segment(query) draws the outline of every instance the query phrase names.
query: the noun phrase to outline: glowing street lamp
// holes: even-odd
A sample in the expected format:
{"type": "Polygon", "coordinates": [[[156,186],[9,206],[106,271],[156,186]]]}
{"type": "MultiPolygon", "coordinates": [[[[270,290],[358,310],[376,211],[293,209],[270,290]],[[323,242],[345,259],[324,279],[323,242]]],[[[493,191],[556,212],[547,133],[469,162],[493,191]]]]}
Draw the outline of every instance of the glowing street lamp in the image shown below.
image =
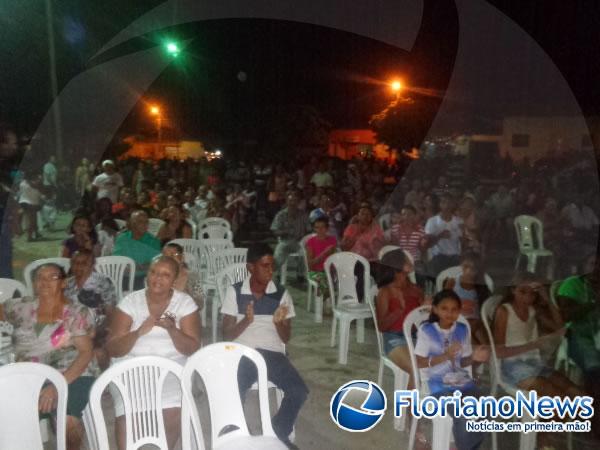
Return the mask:
{"type": "Polygon", "coordinates": [[[166,52],[173,56],[177,56],[180,52],[179,46],[174,42],[170,42],[166,43],[166,52]]]}
{"type": "Polygon", "coordinates": [[[397,94],[401,91],[403,86],[402,85],[401,81],[397,80],[395,80],[391,82],[390,86],[393,92],[394,92],[397,94]]]}
{"type": "Polygon", "coordinates": [[[152,105],[149,110],[151,115],[158,116],[160,115],[160,109],[158,106],[154,105],[152,105]]]}
{"type": "Polygon", "coordinates": [[[150,114],[156,117],[157,133],[157,150],[160,150],[162,134],[162,116],[160,107],[157,105],[150,105],[149,110],[150,114]]]}

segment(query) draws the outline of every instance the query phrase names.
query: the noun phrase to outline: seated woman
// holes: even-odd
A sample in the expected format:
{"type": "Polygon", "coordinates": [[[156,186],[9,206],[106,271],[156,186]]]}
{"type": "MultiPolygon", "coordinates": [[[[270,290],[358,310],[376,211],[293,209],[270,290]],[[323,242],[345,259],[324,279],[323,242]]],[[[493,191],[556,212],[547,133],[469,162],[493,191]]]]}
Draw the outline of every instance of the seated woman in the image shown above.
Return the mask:
{"type": "Polygon", "coordinates": [[[309,269],[308,275],[310,279],[315,281],[318,287],[318,291],[317,295],[321,295],[323,299],[329,299],[329,290],[326,275],[324,271],[324,263],[328,256],[336,252],[337,248],[337,240],[334,235],[329,234],[329,219],[326,215],[316,218],[313,222],[313,228],[315,235],[308,239],[305,244],[309,269]]]}
{"type": "MultiPolygon", "coordinates": [[[[423,303],[424,298],[423,291],[409,280],[409,274],[413,271],[413,267],[403,250],[397,249],[387,253],[382,257],[378,283],[379,290],[377,295],[376,304],[377,323],[379,330],[383,334],[384,344],[384,351],[391,360],[403,370],[409,374],[412,374],[410,357],[403,329],[404,320],[409,313],[423,303]]],[[[409,380],[408,389],[412,389],[414,385],[411,375],[409,380]]]]}
{"type": "Polygon", "coordinates": [[[104,348],[110,316],[117,302],[116,288],[109,277],[94,270],[95,258],[92,252],[88,250],[78,250],[71,258],[71,276],[67,281],[64,292],[66,297],[74,304],[81,304],[89,308],[94,314],[95,319],[94,352],[99,366],[103,369],[108,367],[109,359],[104,348]]]}
{"type": "MultiPolygon", "coordinates": [[[[502,358],[501,369],[504,380],[520,389],[537,391],[538,396],[567,396],[572,397],[585,394],[562,374],[554,370],[554,365],[543,359],[555,351],[563,337],[565,329],[559,311],[549,298],[547,290],[532,273],[521,273],[515,277],[513,287],[508,290],[495,314],[493,326],[494,339],[498,357],[502,358]],[[553,331],[541,337],[538,328],[543,328],[553,331]]],[[[539,440],[543,440],[542,434],[539,440]]]]}
{"type": "Polygon", "coordinates": [[[165,218],[165,223],[160,228],[156,236],[160,241],[162,246],[163,245],[170,240],[184,238],[190,239],[193,237],[191,225],[186,222],[183,214],[179,206],[172,205],[167,208],[165,218]]]}
{"type": "Polygon", "coordinates": [[[97,256],[99,256],[101,248],[98,244],[98,239],[91,220],[87,215],[77,215],[72,220],[69,231],[71,236],[62,243],[62,257],[70,258],[75,252],[81,249],[85,249],[91,251],[97,256]]]}
{"type": "MultiPolygon", "coordinates": [[[[147,288],[131,293],[123,299],[113,313],[106,349],[113,358],[113,363],[140,356],[152,355],[168,358],[183,365],[188,357],[200,348],[201,336],[201,326],[197,312],[198,308],[194,301],[189,295],[174,289],[174,285],[179,273],[179,264],[171,257],[160,255],[153,260],[150,266],[147,279],[147,288]]],[[[181,408],[182,394],[176,377],[169,377],[164,386],[162,399],[164,411],[163,412],[169,450],[175,448],[180,432],[181,408]]],[[[118,448],[124,450],[126,435],[124,408],[117,395],[115,399],[115,424],[118,448]]]]}
{"type": "MultiPolygon", "coordinates": [[[[84,431],[81,419],[83,410],[89,400],[89,393],[94,381],[93,345],[91,336],[94,330],[93,313],[86,307],[78,303],[72,303],[65,297],[66,275],[62,267],[55,264],[43,264],[33,272],[34,297],[26,297],[8,300],[0,307],[0,311],[6,320],[14,326],[14,336],[16,361],[38,362],[49,365],[62,372],[68,384],[67,421],[67,450],[76,450],[80,448],[84,431]]],[[[39,409],[41,414],[48,414],[56,409],[58,397],[55,387],[51,385],[43,388],[40,394],[39,409]]]]}
{"type": "Polygon", "coordinates": [[[204,297],[200,275],[196,272],[190,270],[185,262],[185,256],[183,247],[175,243],[167,243],[162,250],[162,255],[170,257],[176,260],[179,265],[179,272],[173,286],[176,289],[189,295],[196,303],[199,310],[202,310],[204,306],[204,297]]]}
{"type": "Polygon", "coordinates": [[[485,273],[481,258],[477,253],[465,252],[461,257],[461,264],[462,272],[454,278],[448,278],[444,280],[443,288],[452,290],[458,295],[461,300],[461,313],[469,322],[471,329],[471,335],[474,344],[478,344],[487,343],[487,339],[480,315],[481,306],[484,301],[488,299],[491,293],[485,281],[485,273]]]}

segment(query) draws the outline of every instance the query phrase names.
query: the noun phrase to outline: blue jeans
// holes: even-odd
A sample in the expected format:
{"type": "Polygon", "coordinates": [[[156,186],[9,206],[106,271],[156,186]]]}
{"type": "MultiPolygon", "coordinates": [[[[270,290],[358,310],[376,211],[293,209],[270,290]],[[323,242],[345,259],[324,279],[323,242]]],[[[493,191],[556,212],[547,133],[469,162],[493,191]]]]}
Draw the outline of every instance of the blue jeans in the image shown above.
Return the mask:
{"type": "MultiPolygon", "coordinates": [[[[272,426],[275,433],[281,440],[286,441],[292,431],[299,412],[308,395],[308,389],[304,382],[285,354],[261,349],[256,349],[263,357],[266,363],[268,380],[274,384],[283,391],[284,396],[278,412],[272,418],[272,426]]],[[[238,380],[240,395],[243,401],[246,392],[257,380],[257,368],[250,359],[243,357],[240,361],[238,372],[238,380]]]]}
{"type": "MultiPolygon", "coordinates": [[[[453,430],[455,445],[458,450],[475,450],[479,448],[487,433],[481,432],[469,432],[466,428],[466,424],[469,419],[462,417],[453,417],[453,430]]],[[[460,389],[464,396],[480,397],[479,390],[475,387],[471,387],[466,389],[460,389]]],[[[450,396],[452,395],[455,389],[450,389],[447,391],[431,394],[431,395],[438,398],[445,395],[450,396]]],[[[453,406],[449,404],[449,412],[454,416],[453,406]]]]}

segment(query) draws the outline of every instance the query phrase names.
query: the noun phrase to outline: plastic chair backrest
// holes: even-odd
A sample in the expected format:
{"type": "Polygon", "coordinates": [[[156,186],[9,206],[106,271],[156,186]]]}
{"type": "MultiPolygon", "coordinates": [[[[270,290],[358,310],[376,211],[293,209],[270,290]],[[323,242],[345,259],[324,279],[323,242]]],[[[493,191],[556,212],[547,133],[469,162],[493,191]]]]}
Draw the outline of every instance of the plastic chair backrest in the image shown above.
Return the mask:
{"type": "Polygon", "coordinates": [[[121,300],[123,297],[123,282],[125,274],[128,273],[128,284],[127,291],[131,293],[134,289],[135,261],[131,258],[124,256],[105,256],[96,258],[95,270],[111,279],[116,290],[117,296],[117,300],[121,300]]]}
{"type": "Polygon", "coordinates": [[[497,309],[501,304],[502,296],[496,295],[487,299],[483,304],[481,310],[481,317],[490,345],[490,370],[492,387],[499,384],[502,380],[500,362],[497,355],[497,351],[492,327],[495,313],[497,309]]]}
{"type": "Polygon", "coordinates": [[[47,365],[28,362],[22,362],[7,365],[0,367],[0,397],[3,401],[0,410],[0,449],[9,449],[43,450],[44,446],[40,432],[38,407],[40,391],[45,384],[49,382],[54,385],[58,393],[58,403],[56,413],[56,450],[62,450],[66,449],[66,423],[67,383],[63,375],[55,369],[47,365]]]}
{"type": "Polygon", "coordinates": [[[250,435],[244,414],[243,406],[238,387],[238,366],[242,357],[248,358],[256,365],[258,374],[258,391],[262,432],[263,436],[276,437],[272,428],[269,406],[267,371],[263,357],[255,350],[237,343],[229,342],[219,342],[204,347],[188,358],[182,374],[182,386],[183,394],[190,406],[192,421],[192,426],[196,440],[200,440],[202,432],[192,390],[194,374],[198,374],[204,383],[206,395],[209,403],[211,427],[212,447],[216,448],[233,439],[250,435]]]}
{"type": "Polygon", "coordinates": [[[18,292],[20,298],[27,295],[27,290],[26,286],[22,283],[16,280],[5,278],[0,278],[0,305],[7,300],[14,298],[14,294],[18,292]]]}
{"type": "Polygon", "coordinates": [[[198,239],[203,240],[226,240],[233,241],[233,233],[231,230],[224,227],[220,225],[210,225],[200,229],[198,233],[198,239]]]}
{"type": "Polygon", "coordinates": [[[198,241],[199,245],[200,258],[201,264],[207,268],[210,273],[211,267],[210,262],[213,255],[219,254],[224,250],[234,248],[233,241],[226,239],[202,239],[198,241]]]}
{"type": "Polygon", "coordinates": [[[537,250],[544,250],[543,235],[543,225],[541,221],[535,217],[527,215],[519,215],[514,220],[514,224],[517,236],[519,249],[520,253],[537,250]]]}
{"type": "Polygon", "coordinates": [[[192,231],[192,238],[195,239],[197,238],[197,227],[196,223],[193,220],[189,219],[185,219],[186,223],[191,227],[192,231]]]}
{"type": "Polygon", "coordinates": [[[391,214],[390,213],[387,213],[383,214],[378,217],[378,221],[382,229],[385,231],[390,228],[391,220],[391,214]]]}
{"type": "Polygon", "coordinates": [[[328,257],[325,262],[324,267],[332,300],[333,306],[335,309],[341,302],[358,303],[355,274],[355,267],[357,263],[361,264],[363,272],[364,288],[363,298],[367,299],[370,292],[371,279],[369,262],[363,257],[357,254],[350,252],[339,252],[328,257]],[[335,280],[331,270],[335,269],[335,280]]]}
{"type": "Polygon", "coordinates": [[[201,230],[209,226],[220,226],[225,228],[229,230],[231,229],[231,225],[230,224],[226,219],[218,217],[208,217],[200,221],[198,225],[198,229],[201,230]]]}
{"type": "Polygon", "coordinates": [[[26,266],[23,271],[23,276],[25,283],[27,289],[29,294],[33,295],[33,283],[32,276],[35,269],[45,264],[53,263],[62,266],[67,274],[70,269],[70,259],[62,257],[55,257],[53,258],[48,258],[40,259],[33,261],[26,266]]]}
{"type": "Polygon", "coordinates": [[[161,227],[161,226],[166,223],[161,219],[157,218],[149,218],[148,227],[148,233],[153,234],[151,235],[156,236],[161,227]]]}
{"type": "Polygon", "coordinates": [[[380,357],[386,357],[384,350],[383,339],[380,331],[378,325],[376,309],[376,299],[378,291],[377,287],[373,286],[371,289],[371,295],[368,296],[368,302],[373,318],[375,329],[378,346],[378,349],[380,357]]]}
{"type": "Polygon", "coordinates": [[[305,276],[308,281],[308,275],[309,269],[307,252],[306,248],[306,244],[309,239],[316,235],[316,233],[311,233],[306,235],[301,239],[300,244],[300,251],[303,257],[305,270],[305,276]]]}
{"type": "Polygon", "coordinates": [[[226,292],[228,287],[234,284],[242,281],[247,278],[249,274],[246,263],[237,263],[226,268],[219,272],[216,276],[217,291],[220,302],[223,302],[226,292]]]}
{"type": "Polygon", "coordinates": [[[169,359],[153,356],[143,356],[122,361],[117,363],[109,368],[95,381],[90,393],[89,405],[98,440],[99,448],[103,450],[109,450],[109,443],[106,423],[102,403],[102,396],[107,387],[111,384],[115,389],[111,391],[120,393],[124,408],[126,428],[126,449],[131,450],[137,449],[145,445],[153,445],[163,449],[168,448],[162,410],[162,393],[166,377],[171,374],[181,381],[182,366],[169,359]]]}
{"type": "Polygon", "coordinates": [[[202,251],[203,247],[200,241],[196,239],[189,239],[182,238],[169,241],[166,245],[171,244],[176,244],[180,246],[184,249],[184,258],[190,269],[191,270],[199,273],[201,268],[200,266],[202,259],[202,251]]]}
{"type": "MultiPolygon", "coordinates": [[[[455,266],[442,271],[436,278],[436,292],[440,292],[443,288],[443,284],[445,279],[454,279],[462,273],[462,266],[455,266]]],[[[484,275],[484,279],[488,289],[489,289],[490,293],[494,291],[494,284],[492,278],[486,273],[484,275]]]]}
{"type": "Polygon", "coordinates": [[[233,264],[246,263],[248,248],[227,248],[211,255],[210,261],[211,265],[211,273],[216,274],[220,272],[233,264]]]}

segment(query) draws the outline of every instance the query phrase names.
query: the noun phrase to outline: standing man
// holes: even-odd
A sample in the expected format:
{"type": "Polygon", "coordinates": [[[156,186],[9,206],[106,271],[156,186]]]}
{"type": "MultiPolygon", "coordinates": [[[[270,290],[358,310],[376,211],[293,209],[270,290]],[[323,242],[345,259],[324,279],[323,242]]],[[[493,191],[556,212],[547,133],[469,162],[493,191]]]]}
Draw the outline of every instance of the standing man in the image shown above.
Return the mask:
{"type": "Polygon", "coordinates": [[[42,177],[43,175],[43,184],[44,188],[50,187],[56,189],[57,185],[57,175],[56,160],[53,155],[49,157],[48,163],[44,163],[42,177]]]}
{"type": "Polygon", "coordinates": [[[96,176],[92,183],[92,187],[96,194],[96,199],[98,200],[105,197],[109,198],[113,204],[117,202],[120,188],[124,186],[123,180],[120,174],[115,171],[115,165],[113,161],[109,160],[106,160],[102,163],[103,173],[96,176]]]}
{"type": "Polygon", "coordinates": [[[299,251],[299,242],[309,230],[307,217],[304,211],[299,209],[299,200],[298,195],[294,192],[287,194],[286,206],[276,214],[271,226],[271,230],[278,238],[278,243],[275,249],[274,257],[276,269],[280,270],[290,254],[299,251]]]}
{"type": "Polygon", "coordinates": [[[463,220],[454,215],[455,206],[454,199],[448,194],[443,194],[440,199],[440,211],[438,215],[432,217],[426,222],[425,229],[427,245],[430,249],[432,257],[429,263],[428,275],[435,278],[442,271],[450,267],[460,264],[461,245],[461,241],[463,233],[463,220]]]}
{"type": "MultiPolygon", "coordinates": [[[[250,276],[243,281],[229,287],[225,296],[222,309],[224,338],[256,349],[265,359],[268,379],[285,393],[279,410],[272,419],[272,426],[279,439],[290,449],[298,449],[289,439],[299,412],[308,395],[308,389],[301,377],[285,354],[285,345],[291,337],[291,320],[295,315],[292,298],[284,287],[276,284],[272,281],[274,266],[274,260],[271,248],[266,244],[254,244],[248,249],[247,264],[250,276]]],[[[240,362],[238,373],[238,381],[242,402],[246,392],[257,379],[256,366],[249,360],[244,358],[240,362]]]]}

